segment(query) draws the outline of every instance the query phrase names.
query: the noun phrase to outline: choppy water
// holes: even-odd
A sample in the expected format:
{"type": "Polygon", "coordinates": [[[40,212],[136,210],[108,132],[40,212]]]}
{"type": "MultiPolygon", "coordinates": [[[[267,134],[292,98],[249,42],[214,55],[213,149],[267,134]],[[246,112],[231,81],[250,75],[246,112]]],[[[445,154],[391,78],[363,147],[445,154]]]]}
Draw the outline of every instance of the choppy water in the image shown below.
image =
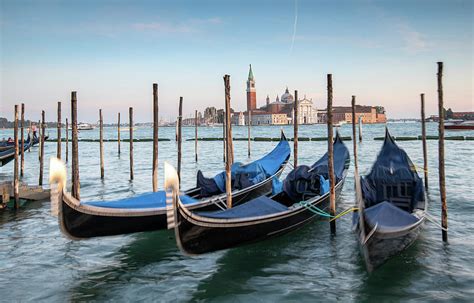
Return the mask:
{"type": "MultiPolygon", "coordinates": [[[[354,236],[350,230],[350,215],[337,222],[337,236],[331,238],[328,222],[315,222],[296,232],[264,242],[196,257],[183,256],[176,247],[172,232],[162,231],[94,239],[76,242],[67,239],[60,233],[56,219],[49,215],[49,202],[31,203],[21,211],[0,211],[0,301],[70,301],[104,300],[117,301],[155,300],[160,301],[230,301],[240,302],[263,301],[400,301],[471,301],[474,294],[474,175],[473,170],[474,154],[473,141],[446,141],[446,166],[449,219],[449,245],[441,242],[441,230],[429,222],[415,245],[370,275],[366,273],[354,236]]],[[[117,157],[117,143],[105,143],[105,181],[100,181],[99,144],[80,142],[80,164],[81,196],[83,200],[96,200],[122,198],[151,190],[151,172],[152,142],[135,143],[135,181],[129,182],[128,143],[122,143],[122,155],[117,157]]],[[[208,176],[223,169],[221,142],[199,142],[199,163],[194,163],[194,142],[183,143],[183,157],[182,188],[192,187],[197,170],[202,169],[208,176]]],[[[359,146],[359,163],[362,172],[369,170],[383,142],[373,140],[373,136],[384,136],[384,125],[364,125],[364,140],[359,146]]],[[[430,213],[439,218],[440,208],[437,175],[437,141],[428,141],[429,159],[430,213]]],[[[273,148],[276,142],[252,142],[252,158],[247,159],[247,141],[234,141],[235,160],[245,162],[260,157],[273,148]]],[[[299,163],[311,164],[326,151],[326,142],[299,142],[299,163]]],[[[38,180],[38,149],[34,148],[26,157],[24,181],[34,185],[38,180]]],[[[160,180],[162,185],[162,167],[164,159],[176,164],[176,143],[172,141],[159,144],[160,180]]],[[[414,136],[420,134],[420,125],[415,123],[388,124],[393,136],[414,136]]],[[[353,205],[353,182],[352,165],[338,205],[341,210],[353,205]]],[[[421,141],[403,141],[398,144],[405,149],[416,164],[422,166],[421,141]]],[[[300,136],[317,137],[326,135],[326,127],[322,125],[300,126],[300,136]]],[[[281,127],[254,127],[252,135],[278,137],[281,127]]],[[[221,137],[222,128],[199,128],[200,137],[221,137]]],[[[0,170],[0,180],[12,179],[13,163],[0,170]]],[[[152,129],[136,129],[135,138],[151,138],[152,129]]],[[[174,139],[174,128],[160,128],[160,137],[174,139]]],[[[46,159],[56,154],[56,143],[45,144],[46,159]]],[[[234,127],[234,137],[246,137],[246,127],[234,127]]],[[[98,138],[98,130],[81,132],[82,138],[98,138]]],[[[351,125],[345,125],[340,129],[343,136],[351,136],[351,125]]],[[[184,128],[184,138],[194,138],[194,128],[184,128]]],[[[437,135],[437,124],[428,124],[428,135],[437,135]]],[[[116,138],[116,129],[106,129],[106,138],[116,138]]],[[[11,131],[1,130],[0,137],[9,136],[11,131]]],[[[466,132],[455,132],[446,135],[473,135],[466,132]]],[[[292,136],[291,126],[285,126],[288,137],[292,136]]],[[[50,137],[55,137],[57,131],[50,129],[50,137]]],[[[49,173],[45,162],[45,181],[49,173]]],[[[128,138],[128,132],[122,132],[122,138],[128,138]]],[[[346,142],[352,151],[351,142],[346,142]]]]}

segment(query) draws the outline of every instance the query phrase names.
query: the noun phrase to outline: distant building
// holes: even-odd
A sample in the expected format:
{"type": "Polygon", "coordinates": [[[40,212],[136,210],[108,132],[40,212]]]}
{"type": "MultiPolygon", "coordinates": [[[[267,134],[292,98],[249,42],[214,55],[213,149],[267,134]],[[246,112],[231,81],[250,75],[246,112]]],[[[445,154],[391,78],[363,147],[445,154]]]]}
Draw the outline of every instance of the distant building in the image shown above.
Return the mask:
{"type": "Polygon", "coordinates": [[[212,124],[217,123],[217,109],[214,107],[207,107],[204,112],[204,120],[206,124],[212,124]]]}
{"type": "MultiPolygon", "coordinates": [[[[386,121],[385,109],[380,106],[368,106],[356,105],[355,112],[357,122],[361,116],[362,123],[366,124],[385,123],[386,121]]],[[[352,108],[348,107],[334,106],[333,109],[333,123],[339,123],[341,122],[352,123],[352,108]]],[[[318,112],[317,117],[318,123],[327,123],[327,109],[318,112]]]]}
{"type": "MultiPolygon", "coordinates": [[[[251,113],[251,123],[254,125],[279,125],[292,123],[293,119],[294,96],[289,91],[288,86],[280,98],[277,94],[275,101],[271,103],[269,95],[267,95],[264,106],[257,108],[255,79],[253,73],[251,65],[250,66],[247,83],[247,111],[240,113],[235,113],[236,117],[233,118],[233,123],[237,124],[241,123],[240,114],[245,115],[245,123],[248,123],[249,110],[251,113]]],[[[306,96],[301,100],[297,100],[299,117],[298,120],[300,124],[311,124],[317,122],[317,117],[316,110],[311,99],[307,99],[306,96]]]]}

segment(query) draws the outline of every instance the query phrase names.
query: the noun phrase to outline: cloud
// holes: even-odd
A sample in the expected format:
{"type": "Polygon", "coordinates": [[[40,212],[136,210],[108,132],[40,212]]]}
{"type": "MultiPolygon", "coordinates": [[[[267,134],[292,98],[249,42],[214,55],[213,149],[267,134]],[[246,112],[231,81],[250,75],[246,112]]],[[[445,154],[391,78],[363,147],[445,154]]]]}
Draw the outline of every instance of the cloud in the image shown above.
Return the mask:
{"type": "Polygon", "coordinates": [[[132,28],[136,30],[143,31],[150,31],[162,33],[193,33],[201,31],[203,26],[210,25],[216,25],[222,23],[222,19],[218,17],[211,17],[213,18],[197,19],[190,19],[183,22],[168,22],[162,21],[158,22],[136,23],[132,24],[132,28]]]}
{"type": "Polygon", "coordinates": [[[417,31],[412,28],[405,23],[400,23],[397,27],[398,32],[401,36],[401,38],[404,43],[403,49],[410,53],[416,53],[428,50],[430,46],[429,42],[425,39],[424,35],[417,31]]]}

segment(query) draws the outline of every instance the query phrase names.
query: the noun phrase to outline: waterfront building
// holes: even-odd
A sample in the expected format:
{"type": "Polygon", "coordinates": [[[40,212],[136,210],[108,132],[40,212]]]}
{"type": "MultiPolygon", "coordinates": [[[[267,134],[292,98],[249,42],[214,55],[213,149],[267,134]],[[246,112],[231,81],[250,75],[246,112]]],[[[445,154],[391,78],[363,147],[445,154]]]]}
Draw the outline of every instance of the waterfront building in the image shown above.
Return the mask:
{"type": "MultiPolygon", "coordinates": [[[[355,112],[357,122],[361,117],[363,125],[364,124],[386,123],[386,116],[384,107],[378,106],[372,106],[356,105],[355,112]]],[[[333,109],[333,123],[335,124],[343,122],[346,123],[352,123],[352,107],[336,106],[333,109]]],[[[327,123],[327,109],[317,112],[317,119],[318,123],[327,123]]]]}

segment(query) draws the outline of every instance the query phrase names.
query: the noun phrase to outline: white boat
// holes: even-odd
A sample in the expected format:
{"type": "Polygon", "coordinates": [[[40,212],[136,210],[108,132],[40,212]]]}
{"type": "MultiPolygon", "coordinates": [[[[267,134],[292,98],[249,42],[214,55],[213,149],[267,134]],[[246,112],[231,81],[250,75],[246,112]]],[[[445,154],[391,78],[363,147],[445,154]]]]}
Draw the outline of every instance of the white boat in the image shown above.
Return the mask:
{"type": "Polygon", "coordinates": [[[92,125],[87,123],[79,123],[77,127],[78,130],[92,130],[96,127],[92,125]]]}

